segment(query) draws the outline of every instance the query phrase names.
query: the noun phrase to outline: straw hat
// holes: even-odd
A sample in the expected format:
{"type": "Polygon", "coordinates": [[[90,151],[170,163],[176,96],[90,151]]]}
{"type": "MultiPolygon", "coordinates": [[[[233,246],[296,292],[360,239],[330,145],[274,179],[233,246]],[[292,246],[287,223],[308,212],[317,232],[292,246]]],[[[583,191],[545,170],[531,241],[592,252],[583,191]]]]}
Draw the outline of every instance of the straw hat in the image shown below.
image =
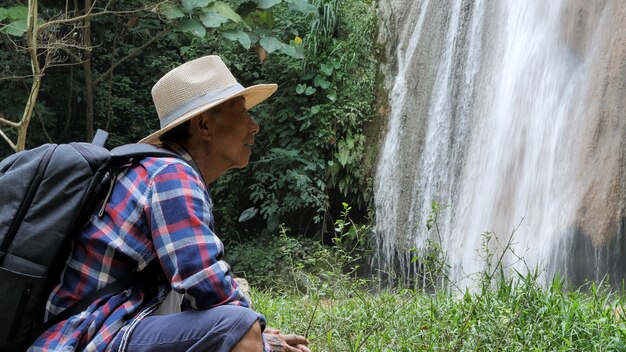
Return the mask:
{"type": "Polygon", "coordinates": [[[199,114],[230,99],[241,96],[245,97],[245,106],[248,110],[271,96],[277,89],[277,84],[262,84],[251,86],[246,88],[239,84],[219,56],[206,56],[191,61],[177,67],[166,74],[154,85],[151,92],[160,122],[160,129],[141,140],[140,143],[158,144],[161,136],[166,132],[199,114]]]}

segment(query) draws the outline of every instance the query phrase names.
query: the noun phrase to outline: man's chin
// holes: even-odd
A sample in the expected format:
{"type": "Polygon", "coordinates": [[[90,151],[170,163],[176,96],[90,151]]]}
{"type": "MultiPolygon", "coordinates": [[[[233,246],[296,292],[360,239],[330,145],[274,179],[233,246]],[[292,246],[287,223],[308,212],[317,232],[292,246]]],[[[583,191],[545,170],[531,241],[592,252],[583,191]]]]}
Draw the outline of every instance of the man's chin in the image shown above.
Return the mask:
{"type": "Polygon", "coordinates": [[[245,168],[249,163],[249,158],[241,161],[237,163],[234,163],[231,169],[238,169],[245,168]]]}

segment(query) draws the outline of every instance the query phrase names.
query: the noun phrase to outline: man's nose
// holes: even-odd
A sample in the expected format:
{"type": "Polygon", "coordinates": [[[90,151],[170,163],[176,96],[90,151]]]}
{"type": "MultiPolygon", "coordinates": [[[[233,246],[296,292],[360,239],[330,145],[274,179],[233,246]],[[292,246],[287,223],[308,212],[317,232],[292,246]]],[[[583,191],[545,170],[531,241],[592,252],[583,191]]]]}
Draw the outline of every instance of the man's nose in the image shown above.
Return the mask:
{"type": "Polygon", "coordinates": [[[258,123],[250,116],[249,117],[249,130],[252,135],[256,135],[260,130],[260,127],[258,123]]]}

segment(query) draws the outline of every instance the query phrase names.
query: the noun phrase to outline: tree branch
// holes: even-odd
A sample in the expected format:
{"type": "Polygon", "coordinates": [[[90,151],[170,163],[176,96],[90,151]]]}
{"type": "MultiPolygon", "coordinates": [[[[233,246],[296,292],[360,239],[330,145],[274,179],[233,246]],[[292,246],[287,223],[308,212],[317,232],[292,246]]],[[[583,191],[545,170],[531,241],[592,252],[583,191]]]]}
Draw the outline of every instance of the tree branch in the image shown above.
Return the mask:
{"type": "Polygon", "coordinates": [[[107,15],[122,15],[135,13],[147,11],[152,11],[158,7],[161,3],[151,6],[147,6],[139,9],[122,11],[115,11],[105,10],[97,12],[92,13],[93,5],[86,14],[81,15],[71,18],[67,18],[56,20],[49,21],[40,25],[39,30],[44,30],[51,26],[60,25],[65,25],[74,22],[79,22],[83,20],[88,17],[91,17],[107,15]]]}
{"type": "Polygon", "coordinates": [[[41,31],[45,29],[50,26],[60,25],[67,24],[73,22],[81,21],[86,18],[89,17],[96,15],[101,13],[92,13],[92,12],[97,1],[94,1],[94,2],[86,12],[85,14],[76,17],[70,18],[65,18],[57,20],[52,20],[44,23],[39,26],[39,30],[41,31]]]}
{"type": "Polygon", "coordinates": [[[17,151],[17,147],[15,143],[13,143],[7,135],[0,129],[0,137],[2,137],[9,145],[14,151],[17,151]]]}
{"type": "Polygon", "coordinates": [[[106,71],[97,77],[94,82],[94,85],[96,85],[105,78],[113,72],[115,68],[116,68],[126,61],[140,54],[142,50],[149,46],[155,42],[169,32],[169,30],[163,30],[155,36],[141,46],[132,50],[130,53],[116,62],[106,71]]]}
{"type": "Polygon", "coordinates": [[[33,81],[28,99],[20,122],[21,126],[17,129],[18,133],[16,146],[16,150],[24,150],[28,127],[33,113],[39,91],[42,78],[44,74],[41,70],[37,53],[37,37],[38,29],[37,20],[38,16],[37,11],[38,4],[37,0],[29,0],[28,13],[28,26],[27,35],[26,35],[31,62],[31,66],[33,77],[33,81]]]}
{"type": "Polygon", "coordinates": [[[18,122],[11,121],[5,118],[4,114],[1,114],[0,112],[0,123],[7,125],[14,128],[18,128],[22,125],[20,124],[22,123],[18,122]]]}
{"type": "MultiPolygon", "coordinates": [[[[86,126],[85,135],[88,140],[93,137],[94,129],[94,112],[95,108],[94,99],[94,88],[92,62],[92,53],[91,49],[92,45],[92,37],[91,22],[92,18],[91,16],[84,19],[82,28],[83,32],[83,41],[86,48],[88,48],[84,53],[85,62],[84,62],[83,66],[85,89],[85,128],[86,126]]],[[[97,0],[91,1],[93,0],[84,0],[85,4],[85,7],[90,7],[90,12],[97,0]]]]}
{"type": "Polygon", "coordinates": [[[20,81],[34,77],[32,75],[28,75],[26,76],[8,76],[0,77],[0,81],[4,80],[19,81],[20,81]]]}
{"type": "Polygon", "coordinates": [[[38,114],[38,119],[39,117],[40,122],[43,132],[47,139],[49,143],[53,143],[53,141],[48,132],[44,121],[41,115],[42,114],[38,114]]]}

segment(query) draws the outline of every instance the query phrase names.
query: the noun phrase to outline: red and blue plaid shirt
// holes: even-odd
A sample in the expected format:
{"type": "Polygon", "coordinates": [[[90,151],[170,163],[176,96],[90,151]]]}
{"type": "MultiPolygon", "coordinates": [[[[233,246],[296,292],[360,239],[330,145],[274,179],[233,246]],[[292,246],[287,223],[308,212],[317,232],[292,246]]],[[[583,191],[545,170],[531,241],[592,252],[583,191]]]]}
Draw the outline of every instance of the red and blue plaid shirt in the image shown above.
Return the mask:
{"type": "MultiPolygon", "coordinates": [[[[165,297],[170,288],[184,294],[183,309],[202,310],[225,304],[249,306],[230,274],[228,264],[222,260],[224,252],[223,244],[213,231],[212,203],[202,178],[190,165],[191,158],[181,147],[169,146],[189,162],[174,158],[145,158],[118,177],[102,218],[96,213],[74,241],[70,257],[62,274],[61,283],[53,289],[47,304],[47,316],[58,314],[87,294],[146,267],[152,260],[158,260],[169,283],[160,283],[157,298],[150,296],[142,285],[136,284],[122,292],[97,299],[85,311],[51,327],[38,338],[30,350],[35,351],[63,350],[108,351],[117,334],[122,334],[122,346],[135,325],[144,317],[151,313],[165,297]]],[[[265,319],[260,315],[263,325],[265,319]]]]}

